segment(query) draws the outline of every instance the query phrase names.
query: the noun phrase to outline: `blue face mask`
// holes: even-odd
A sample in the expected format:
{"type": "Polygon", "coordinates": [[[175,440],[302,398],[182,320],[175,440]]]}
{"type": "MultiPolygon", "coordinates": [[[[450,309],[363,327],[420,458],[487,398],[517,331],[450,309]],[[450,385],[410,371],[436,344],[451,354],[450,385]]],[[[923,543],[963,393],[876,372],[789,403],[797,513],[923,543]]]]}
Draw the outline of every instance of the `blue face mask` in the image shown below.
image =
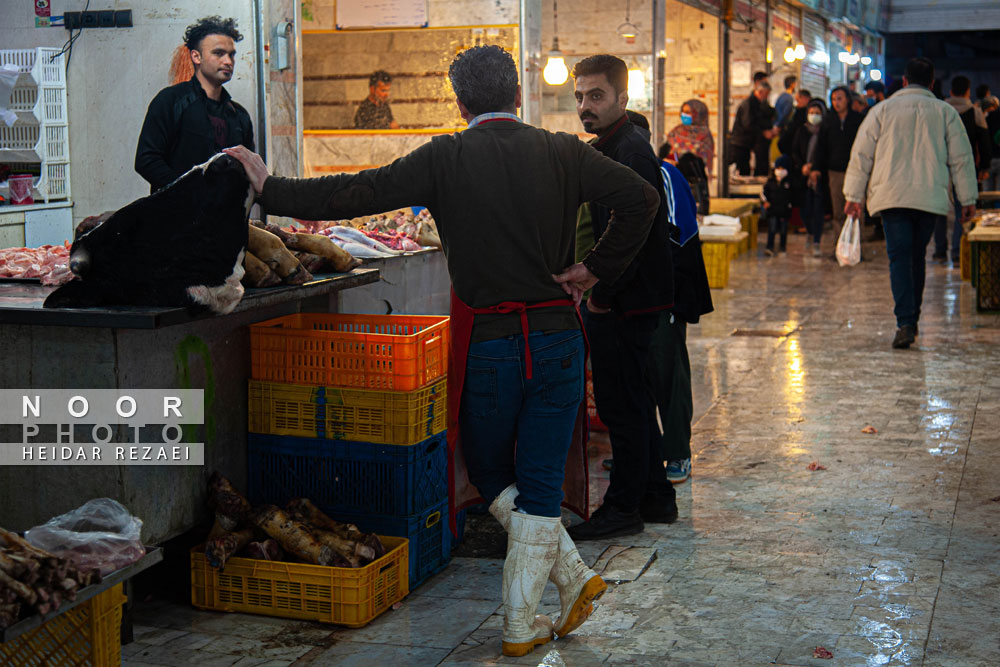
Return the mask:
{"type": "Polygon", "coordinates": [[[681,121],[683,125],[693,125],[693,116],[685,113],[680,114],[681,121]]]}
{"type": "Polygon", "coordinates": [[[877,100],[873,97],[865,97],[868,107],[873,106],[875,105],[877,100]]]}

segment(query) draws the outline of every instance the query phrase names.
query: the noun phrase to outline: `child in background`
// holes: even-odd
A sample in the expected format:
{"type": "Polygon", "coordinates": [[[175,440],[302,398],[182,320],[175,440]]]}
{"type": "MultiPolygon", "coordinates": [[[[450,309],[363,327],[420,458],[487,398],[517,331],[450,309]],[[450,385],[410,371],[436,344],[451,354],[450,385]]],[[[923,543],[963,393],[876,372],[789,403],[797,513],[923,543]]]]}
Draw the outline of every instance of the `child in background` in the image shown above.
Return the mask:
{"type": "Polygon", "coordinates": [[[768,221],[768,235],[767,244],[764,254],[769,257],[774,255],[774,241],[776,234],[780,233],[780,241],[779,252],[786,253],[786,247],[789,219],[791,215],[793,194],[792,183],[788,173],[792,161],[787,155],[781,155],[775,161],[772,174],[764,186],[761,197],[768,221]]]}

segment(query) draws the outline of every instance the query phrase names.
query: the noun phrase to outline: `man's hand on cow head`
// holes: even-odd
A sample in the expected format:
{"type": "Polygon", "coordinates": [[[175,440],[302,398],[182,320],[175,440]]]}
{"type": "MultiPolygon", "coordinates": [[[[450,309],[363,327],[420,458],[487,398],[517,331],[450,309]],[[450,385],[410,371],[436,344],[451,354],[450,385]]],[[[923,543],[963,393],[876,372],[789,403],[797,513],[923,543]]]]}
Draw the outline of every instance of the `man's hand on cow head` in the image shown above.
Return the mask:
{"type": "Polygon", "coordinates": [[[265,182],[269,175],[267,167],[260,156],[243,146],[236,146],[229,148],[222,149],[224,153],[237,160],[242,164],[245,169],[248,178],[255,191],[259,194],[261,193],[265,182]]]}

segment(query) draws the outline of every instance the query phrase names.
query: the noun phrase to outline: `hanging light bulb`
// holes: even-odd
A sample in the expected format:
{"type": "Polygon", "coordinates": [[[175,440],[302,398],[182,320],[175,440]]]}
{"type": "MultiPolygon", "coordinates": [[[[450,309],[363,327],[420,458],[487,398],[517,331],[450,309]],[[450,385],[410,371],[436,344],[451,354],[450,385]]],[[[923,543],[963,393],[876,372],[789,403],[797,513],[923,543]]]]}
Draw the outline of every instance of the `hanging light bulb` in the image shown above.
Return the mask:
{"type": "Polygon", "coordinates": [[[872,59],[870,57],[866,56],[862,56],[860,59],[861,64],[866,66],[871,64],[872,63],[872,59]]]}
{"type": "Polygon", "coordinates": [[[795,53],[793,48],[790,46],[785,49],[783,56],[784,59],[787,63],[791,63],[795,61],[795,53]]]}
{"type": "Polygon", "coordinates": [[[645,74],[638,64],[633,61],[631,66],[628,71],[628,94],[630,99],[636,99],[645,97],[646,93],[646,89],[645,74]]]}
{"type": "Polygon", "coordinates": [[[773,63],[773,52],[772,45],[768,42],[766,49],[765,59],[768,64],[773,63]]]}
{"type": "Polygon", "coordinates": [[[803,44],[800,43],[795,45],[794,51],[794,55],[795,59],[801,60],[806,57],[806,52],[805,48],[803,44]]]}
{"type": "Polygon", "coordinates": [[[877,69],[873,69],[869,72],[869,76],[872,81],[878,81],[882,79],[882,72],[877,69]]]}
{"type": "Polygon", "coordinates": [[[554,34],[552,48],[549,52],[547,61],[543,71],[543,78],[547,84],[555,86],[562,85],[567,81],[569,73],[562,53],[559,49],[558,38],[558,27],[557,2],[553,0],[553,20],[554,34]]]}
{"type": "Polygon", "coordinates": [[[848,63],[851,56],[850,52],[842,51],[838,53],[838,60],[843,63],[848,63]]]}
{"type": "Polygon", "coordinates": [[[625,22],[618,26],[617,31],[618,35],[624,39],[627,44],[634,44],[639,31],[637,27],[630,20],[630,0],[627,0],[626,5],[626,13],[625,22]]]}
{"type": "Polygon", "coordinates": [[[547,62],[543,70],[543,78],[547,84],[555,86],[562,85],[567,81],[569,73],[564,57],[558,46],[558,38],[554,37],[552,50],[549,50],[547,62]]]}

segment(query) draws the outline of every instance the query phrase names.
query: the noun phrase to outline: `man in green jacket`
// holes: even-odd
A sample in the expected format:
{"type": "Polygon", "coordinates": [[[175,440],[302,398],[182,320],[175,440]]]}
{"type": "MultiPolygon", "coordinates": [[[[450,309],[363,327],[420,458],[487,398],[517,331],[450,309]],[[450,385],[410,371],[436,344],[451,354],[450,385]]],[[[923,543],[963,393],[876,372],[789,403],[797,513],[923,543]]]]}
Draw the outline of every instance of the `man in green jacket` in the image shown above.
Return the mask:
{"type": "Polygon", "coordinates": [[[566,461],[584,391],[584,344],[573,302],[598,280],[615,282],[643,246],[659,204],[659,193],[631,170],[607,158],[569,134],[555,134],[524,124],[514,113],[521,101],[516,66],[511,56],[497,46],[475,47],[458,55],[448,70],[459,110],[470,129],[451,135],[437,137],[391,164],[377,169],[312,179],[270,177],[260,157],[239,146],[226,152],[243,163],[268,212],[315,220],[350,218],[411,205],[425,205],[437,220],[454,292],[451,329],[453,355],[466,355],[467,363],[449,374],[449,396],[456,381],[463,385],[458,422],[462,436],[461,447],[471,480],[509,536],[502,586],[505,616],[502,644],[504,655],[525,655],[557,634],[565,636],[585,620],[606,584],[582,562],[559,518],[566,461]],[[615,211],[607,230],[581,263],[574,263],[575,219],[581,202],[598,202],[615,211]],[[534,612],[549,577],[559,589],[562,613],[557,625],[534,612]]]}

